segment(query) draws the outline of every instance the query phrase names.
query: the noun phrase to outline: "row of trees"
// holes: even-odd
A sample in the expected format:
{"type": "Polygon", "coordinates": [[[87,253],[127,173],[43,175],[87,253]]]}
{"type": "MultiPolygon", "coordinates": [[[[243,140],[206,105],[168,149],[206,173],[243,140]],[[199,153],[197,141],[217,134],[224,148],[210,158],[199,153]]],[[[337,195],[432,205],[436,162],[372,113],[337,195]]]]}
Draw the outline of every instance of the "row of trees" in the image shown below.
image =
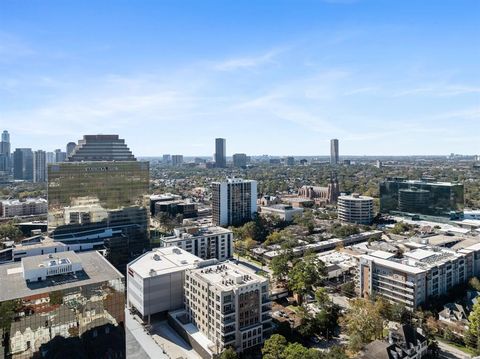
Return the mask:
{"type": "Polygon", "coordinates": [[[348,358],[343,350],[338,347],[334,347],[328,352],[323,352],[310,348],[306,348],[301,344],[296,342],[292,343],[288,342],[284,336],[278,334],[274,334],[268,339],[264,343],[262,350],[262,359],[346,359],[348,358]]]}

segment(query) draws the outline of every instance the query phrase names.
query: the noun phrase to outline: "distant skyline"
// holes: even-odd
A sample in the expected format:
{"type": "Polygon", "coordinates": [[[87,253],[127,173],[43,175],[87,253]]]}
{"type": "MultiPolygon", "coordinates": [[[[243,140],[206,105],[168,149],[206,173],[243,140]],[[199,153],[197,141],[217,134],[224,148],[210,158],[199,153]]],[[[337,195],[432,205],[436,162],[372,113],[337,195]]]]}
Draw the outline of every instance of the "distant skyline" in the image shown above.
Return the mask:
{"type": "Polygon", "coordinates": [[[43,0],[24,2],[5,0],[0,2],[0,131],[9,130],[13,149],[24,147],[52,151],[89,134],[119,134],[136,156],[160,156],[164,153],[206,156],[213,156],[216,137],[226,138],[227,156],[235,153],[283,155],[329,155],[331,138],[339,138],[340,155],[417,155],[480,154],[480,0],[397,0],[360,0],[194,1],[91,1],[72,2],[43,0]]]}

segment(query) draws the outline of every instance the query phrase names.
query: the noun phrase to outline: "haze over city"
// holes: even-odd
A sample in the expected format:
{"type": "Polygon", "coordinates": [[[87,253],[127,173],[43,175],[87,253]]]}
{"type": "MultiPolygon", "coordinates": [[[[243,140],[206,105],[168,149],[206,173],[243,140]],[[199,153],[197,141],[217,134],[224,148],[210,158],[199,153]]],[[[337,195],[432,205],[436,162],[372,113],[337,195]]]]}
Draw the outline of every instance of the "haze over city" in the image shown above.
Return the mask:
{"type": "Polygon", "coordinates": [[[13,146],[51,149],[63,147],[66,141],[77,141],[84,133],[120,133],[138,156],[159,156],[163,153],[211,156],[213,137],[228,138],[227,155],[235,153],[286,155],[328,155],[330,138],[340,138],[342,155],[445,155],[450,153],[477,154],[480,125],[480,29],[478,25],[479,1],[380,1],[328,0],[323,1],[276,1],[219,3],[214,1],[115,2],[1,1],[0,10],[0,124],[11,133],[13,146]]]}

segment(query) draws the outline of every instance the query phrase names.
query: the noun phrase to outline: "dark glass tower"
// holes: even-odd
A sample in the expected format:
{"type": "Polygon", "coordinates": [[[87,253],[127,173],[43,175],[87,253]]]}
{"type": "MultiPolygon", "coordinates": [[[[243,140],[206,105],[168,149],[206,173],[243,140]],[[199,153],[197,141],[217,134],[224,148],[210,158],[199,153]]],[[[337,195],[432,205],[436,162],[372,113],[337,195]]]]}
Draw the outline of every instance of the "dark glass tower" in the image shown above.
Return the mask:
{"type": "Polygon", "coordinates": [[[20,180],[33,181],[33,151],[29,148],[17,148],[13,154],[14,174],[14,179],[20,180]]]}
{"type": "Polygon", "coordinates": [[[226,166],[226,140],[222,138],[216,138],[215,141],[215,166],[218,168],[225,168],[226,166]]]}
{"type": "Polygon", "coordinates": [[[464,206],[464,185],[459,183],[434,182],[419,180],[407,180],[403,178],[389,178],[380,183],[380,209],[382,213],[403,213],[442,217],[458,217],[463,212],[464,206]]]}

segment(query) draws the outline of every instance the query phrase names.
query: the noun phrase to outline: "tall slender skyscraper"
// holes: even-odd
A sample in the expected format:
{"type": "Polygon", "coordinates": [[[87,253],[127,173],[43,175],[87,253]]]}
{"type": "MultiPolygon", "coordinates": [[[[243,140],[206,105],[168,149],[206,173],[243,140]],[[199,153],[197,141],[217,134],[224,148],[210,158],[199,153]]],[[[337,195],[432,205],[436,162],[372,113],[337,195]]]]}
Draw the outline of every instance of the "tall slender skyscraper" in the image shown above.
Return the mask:
{"type": "Polygon", "coordinates": [[[39,182],[45,182],[46,180],[46,152],[42,150],[38,150],[34,152],[33,169],[33,181],[38,183],[39,182]]]}
{"type": "Polygon", "coordinates": [[[335,165],[339,163],[339,140],[337,139],[332,139],[330,145],[331,145],[330,152],[330,161],[331,165],[335,165]]]}
{"type": "Polygon", "coordinates": [[[10,136],[7,130],[4,130],[1,136],[0,147],[0,171],[4,171],[9,172],[11,167],[11,159],[10,136]]]}
{"type": "Polygon", "coordinates": [[[215,141],[215,166],[218,168],[225,168],[226,166],[226,140],[223,138],[216,138],[215,141]]]}

